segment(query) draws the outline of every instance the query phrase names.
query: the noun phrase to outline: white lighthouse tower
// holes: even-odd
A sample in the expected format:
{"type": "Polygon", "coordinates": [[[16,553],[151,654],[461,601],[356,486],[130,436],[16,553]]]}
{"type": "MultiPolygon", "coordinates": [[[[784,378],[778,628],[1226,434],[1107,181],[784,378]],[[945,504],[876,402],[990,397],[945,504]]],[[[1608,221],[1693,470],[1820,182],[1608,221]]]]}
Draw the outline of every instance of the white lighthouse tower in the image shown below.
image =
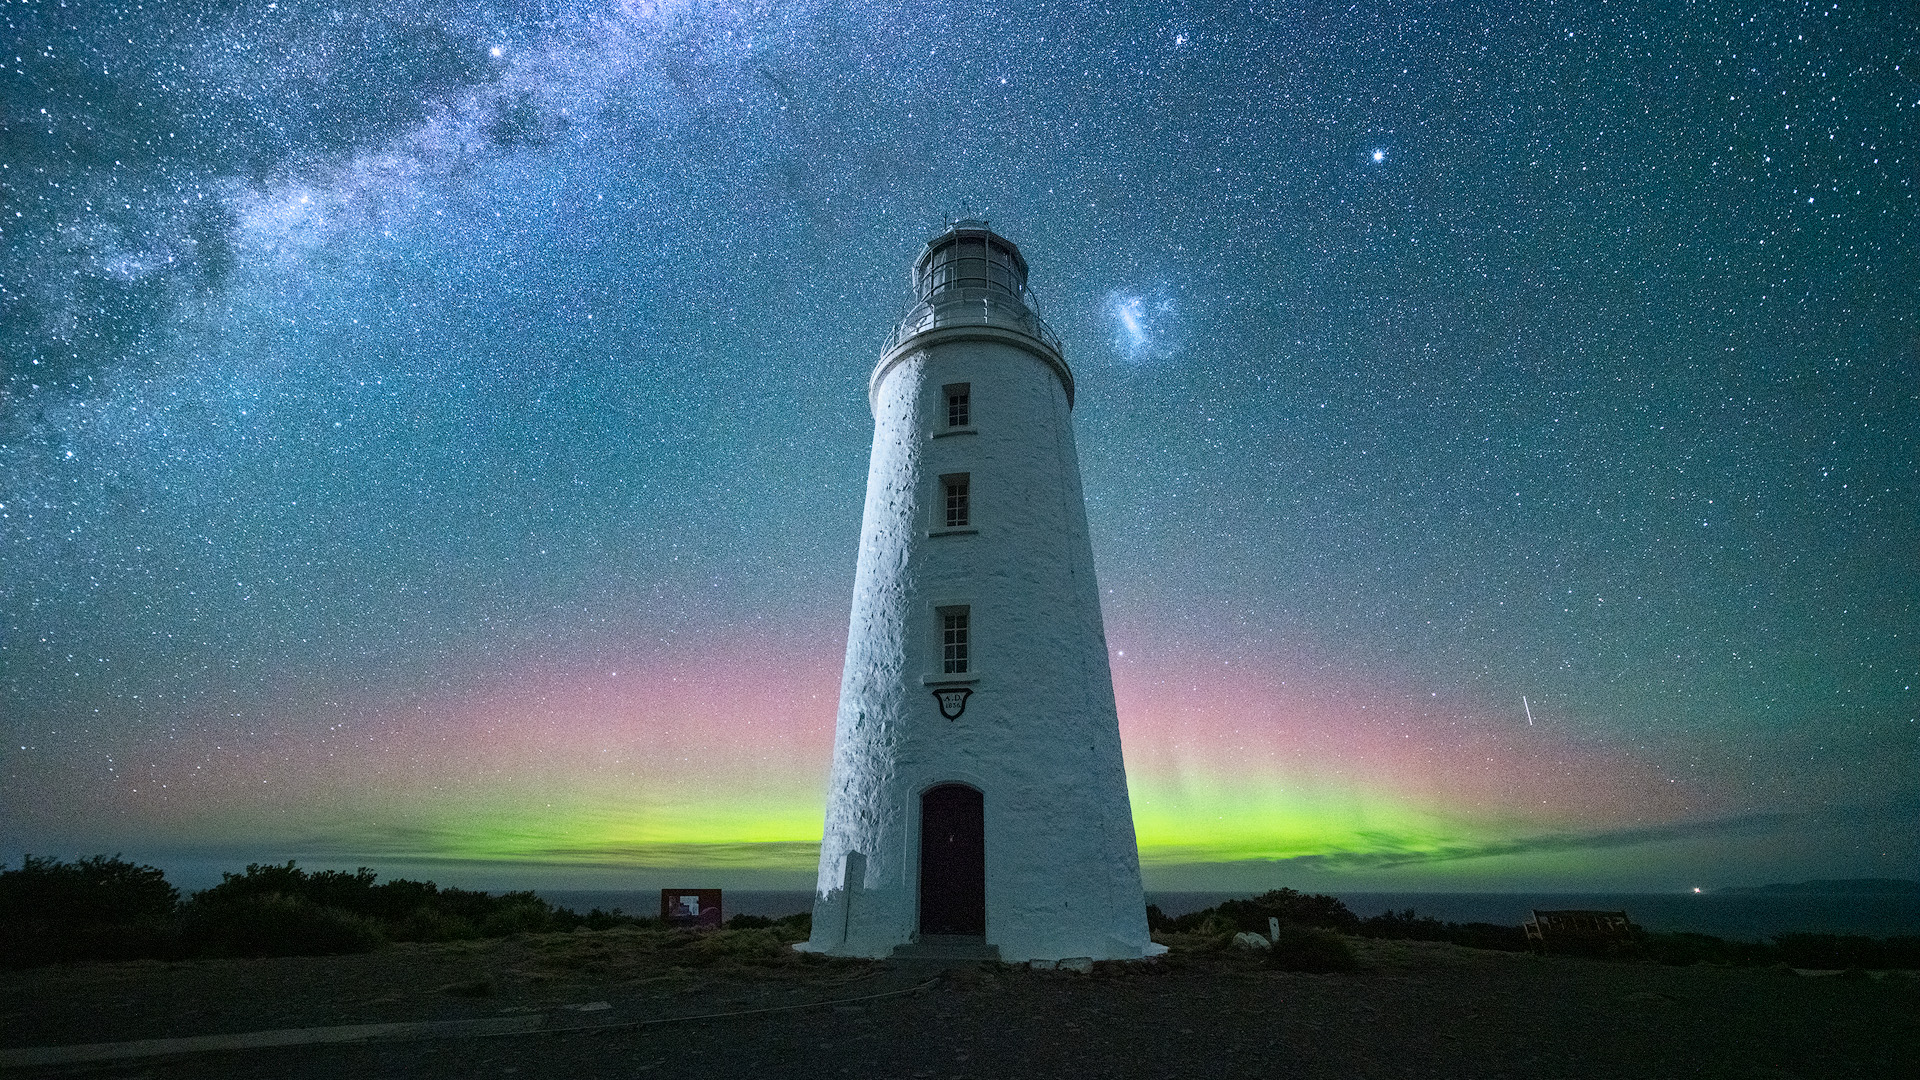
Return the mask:
{"type": "Polygon", "coordinates": [[[1149,940],[1113,692],[1071,422],[1075,386],[1058,339],[1031,308],[1027,264],[1017,247],[980,220],[962,220],[928,242],[911,272],[916,301],[888,342],[868,386],[875,427],[811,939],[802,948],[841,955],[997,955],[1005,961],[1136,958],[1162,950],[1149,940]]]}

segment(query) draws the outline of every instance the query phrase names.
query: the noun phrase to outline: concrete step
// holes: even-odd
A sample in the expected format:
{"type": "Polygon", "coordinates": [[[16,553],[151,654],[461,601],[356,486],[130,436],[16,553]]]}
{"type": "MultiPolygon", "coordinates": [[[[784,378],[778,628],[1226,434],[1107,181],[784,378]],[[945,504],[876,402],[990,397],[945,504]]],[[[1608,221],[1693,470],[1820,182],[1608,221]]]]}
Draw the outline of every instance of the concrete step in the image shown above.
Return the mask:
{"type": "Polygon", "coordinates": [[[956,935],[934,935],[928,934],[911,943],[896,946],[891,955],[892,959],[903,960],[954,961],[963,962],[1000,960],[998,947],[987,943],[984,936],[956,935]]]}

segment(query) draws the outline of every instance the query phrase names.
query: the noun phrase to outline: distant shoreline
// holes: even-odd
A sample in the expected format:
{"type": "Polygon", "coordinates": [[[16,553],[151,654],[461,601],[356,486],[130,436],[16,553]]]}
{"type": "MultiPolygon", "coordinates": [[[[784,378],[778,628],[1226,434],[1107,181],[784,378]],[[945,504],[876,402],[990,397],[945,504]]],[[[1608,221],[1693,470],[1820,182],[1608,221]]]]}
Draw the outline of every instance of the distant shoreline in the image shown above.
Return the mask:
{"type": "Polygon", "coordinates": [[[1920,896],[1920,881],[1904,879],[1866,878],[1862,879],[1828,879],[1812,880],[1796,883],[1776,883],[1759,886],[1729,887],[1710,890],[1715,895],[1750,896],[1920,896]]]}
{"type": "MultiPolygon", "coordinates": [[[[1361,918],[1409,908],[1444,921],[1519,926],[1533,907],[1626,910],[1636,923],[1652,931],[1702,933],[1729,940],[1760,941],[1781,933],[1829,933],[1880,938],[1920,935],[1920,892],[1713,891],[1700,893],[1568,892],[1537,891],[1492,893],[1335,891],[1309,888],[1336,896],[1361,918]]],[[[547,901],[583,912],[595,906],[610,910],[619,906],[630,914],[656,914],[659,890],[537,890],[547,901]]],[[[725,891],[725,913],[776,917],[811,909],[811,890],[742,890],[725,891]]],[[[1145,899],[1172,917],[1254,895],[1254,891],[1149,890],[1145,899]]]]}

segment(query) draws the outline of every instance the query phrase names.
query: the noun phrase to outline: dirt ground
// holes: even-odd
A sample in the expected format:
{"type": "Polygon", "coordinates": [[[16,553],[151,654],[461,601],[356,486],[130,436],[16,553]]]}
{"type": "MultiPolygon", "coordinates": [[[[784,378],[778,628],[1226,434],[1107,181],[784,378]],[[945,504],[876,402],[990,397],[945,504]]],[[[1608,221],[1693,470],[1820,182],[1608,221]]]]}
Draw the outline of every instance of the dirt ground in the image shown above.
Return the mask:
{"type": "Polygon", "coordinates": [[[436,945],[402,945],[364,956],[75,965],[0,974],[0,1047],[17,1048],[337,1025],[540,1015],[546,1029],[511,1035],[447,1037],[224,1051],[96,1064],[5,1069],[6,1076],[223,1077],[862,1077],[1421,1077],[1425,1078],[1920,1077],[1920,978],[1911,973],[1808,976],[1777,969],[1678,968],[1488,952],[1432,943],[1355,941],[1363,967],[1354,974],[1300,974],[1268,970],[1257,953],[1179,954],[1150,963],[1101,965],[1088,974],[983,964],[949,971],[861,961],[804,962],[771,946],[693,952],[629,930],[436,945]],[[834,1001],[789,1011],[655,1023],[649,1021],[834,1001]]]}

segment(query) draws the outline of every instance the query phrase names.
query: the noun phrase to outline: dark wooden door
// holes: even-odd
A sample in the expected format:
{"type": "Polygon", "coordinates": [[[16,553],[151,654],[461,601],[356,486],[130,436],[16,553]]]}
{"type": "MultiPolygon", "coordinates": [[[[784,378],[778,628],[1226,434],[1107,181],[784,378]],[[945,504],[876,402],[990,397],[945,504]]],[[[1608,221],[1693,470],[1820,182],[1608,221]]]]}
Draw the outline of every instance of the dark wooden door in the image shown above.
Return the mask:
{"type": "Polygon", "coordinates": [[[984,936],[985,924],[984,809],[982,792],[967,785],[950,784],[932,788],[922,796],[920,863],[920,933],[927,934],[984,936]]]}

